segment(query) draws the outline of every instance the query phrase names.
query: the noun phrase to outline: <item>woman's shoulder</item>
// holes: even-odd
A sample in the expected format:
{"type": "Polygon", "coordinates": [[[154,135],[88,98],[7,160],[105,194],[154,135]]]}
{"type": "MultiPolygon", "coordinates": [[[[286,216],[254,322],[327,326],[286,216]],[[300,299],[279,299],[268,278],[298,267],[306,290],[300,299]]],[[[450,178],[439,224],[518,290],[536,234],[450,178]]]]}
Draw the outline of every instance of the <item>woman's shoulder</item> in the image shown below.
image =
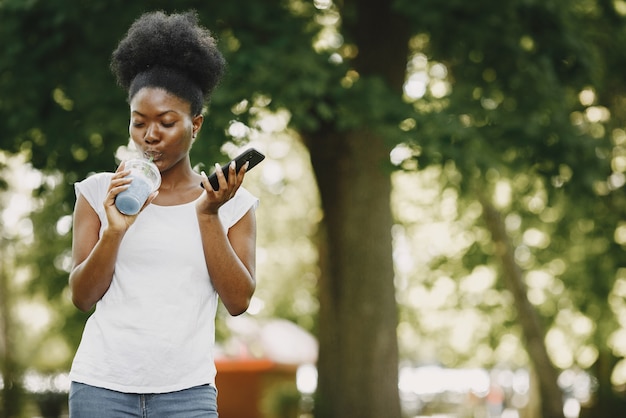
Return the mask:
{"type": "Polygon", "coordinates": [[[94,187],[95,185],[106,184],[110,183],[110,180],[114,173],[108,172],[98,172],[96,173],[92,173],[90,174],[82,180],[76,183],[77,187],[81,185],[85,187],[94,187]]]}
{"type": "Polygon", "coordinates": [[[98,172],[96,173],[92,173],[90,174],[81,181],[79,183],[91,182],[95,183],[104,182],[109,182],[114,173],[110,172],[98,172]]]}
{"type": "Polygon", "coordinates": [[[249,191],[243,187],[240,187],[233,198],[224,205],[220,210],[220,215],[228,228],[233,225],[252,208],[256,208],[259,203],[259,199],[249,191]]]}
{"type": "Polygon", "coordinates": [[[89,196],[106,194],[111,179],[114,173],[106,172],[98,172],[100,173],[95,173],[88,176],[80,182],[75,183],[75,190],[77,195],[82,194],[87,197],[89,196]]]}
{"type": "Polygon", "coordinates": [[[252,207],[256,207],[258,205],[259,201],[258,197],[257,197],[244,187],[240,187],[237,191],[235,195],[232,200],[233,200],[236,206],[252,207]]]}

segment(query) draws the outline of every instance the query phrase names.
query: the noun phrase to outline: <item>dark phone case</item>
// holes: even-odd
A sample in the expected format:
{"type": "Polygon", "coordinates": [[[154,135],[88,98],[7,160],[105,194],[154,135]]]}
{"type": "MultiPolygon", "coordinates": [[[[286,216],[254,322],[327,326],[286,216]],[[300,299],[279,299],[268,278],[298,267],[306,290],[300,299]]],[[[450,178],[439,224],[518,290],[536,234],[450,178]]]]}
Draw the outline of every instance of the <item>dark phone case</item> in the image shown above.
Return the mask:
{"type": "MultiPolygon", "coordinates": [[[[221,167],[223,173],[226,179],[228,179],[229,167],[231,162],[234,160],[236,164],[235,172],[238,172],[245,163],[249,161],[248,171],[261,162],[265,157],[262,153],[252,147],[243,152],[228,163],[221,167]]],[[[208,178],[208,179],[214,190],[219,190],[219,184],[216,173],[212,173],[208,178]]],[[[204,186],[201,184],[202,188],[204,186]]]]}

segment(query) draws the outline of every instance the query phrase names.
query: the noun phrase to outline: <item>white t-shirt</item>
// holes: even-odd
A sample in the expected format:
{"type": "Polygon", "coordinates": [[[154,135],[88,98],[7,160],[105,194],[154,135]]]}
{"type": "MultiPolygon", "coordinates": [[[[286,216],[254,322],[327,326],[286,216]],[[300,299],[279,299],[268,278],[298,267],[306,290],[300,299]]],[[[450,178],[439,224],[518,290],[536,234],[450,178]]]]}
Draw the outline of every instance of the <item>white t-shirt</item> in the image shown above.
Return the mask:
{"type": "MultiPolygon", "coordinates": [[[[150,205],[141,212],[121,242],[111,285],[86,323],[82,338],[71,368],[70,378],[74,381],[127,393],[160,393],[176,391],[203,384],[214,384],[216,371],[213,356],[216,311],[218,303],[218,295],[212,286],[205,262],[194,202],[173,206],[150,205]]],[[[107,223],[103,205],[112,173],[98,173],[75,185],[77,196],[83,195],[99,216],[102,225],[100,236],[107,223]]],[[[232,227],[249,209],[258,206],[258,199],[242,187],[233,198],[220,208],[219,217],[225,230],[232,227]]]]}

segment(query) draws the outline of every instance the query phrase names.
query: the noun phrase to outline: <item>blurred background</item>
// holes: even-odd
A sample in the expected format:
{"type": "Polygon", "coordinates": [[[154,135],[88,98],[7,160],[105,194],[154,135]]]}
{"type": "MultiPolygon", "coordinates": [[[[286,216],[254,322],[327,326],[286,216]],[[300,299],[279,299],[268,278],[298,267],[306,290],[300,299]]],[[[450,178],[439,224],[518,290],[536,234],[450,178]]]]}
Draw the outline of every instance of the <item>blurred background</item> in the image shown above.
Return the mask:
{"type": "Polygon", "coordinates": [[[252,145],[267,155],[266,160],[246,176],[245,187],[262,199],[258,212],[257,291],[247,314],[233,319],[220,308],[216,352],[221,417],[232,418],[376,417],[541,418],[614,417],[626,408],[626,197],[623,190],[626,182],[626,0],[524,0],[496,1],[376,0],[190,1],[76,1],[0,0],[0,417],[67,417],[68,370],[88,315],[73,308],[68,292],[74,183],[97,171],[114,171],[128,141],[128,107],[108,68],[110,55],[130,24],[144,11],[197,11],[201,22],[213,32],[229,64],[227,75],[212,97],[201,134],[193,148],[193,162],[200,170],[225,161],[252,145]]]}

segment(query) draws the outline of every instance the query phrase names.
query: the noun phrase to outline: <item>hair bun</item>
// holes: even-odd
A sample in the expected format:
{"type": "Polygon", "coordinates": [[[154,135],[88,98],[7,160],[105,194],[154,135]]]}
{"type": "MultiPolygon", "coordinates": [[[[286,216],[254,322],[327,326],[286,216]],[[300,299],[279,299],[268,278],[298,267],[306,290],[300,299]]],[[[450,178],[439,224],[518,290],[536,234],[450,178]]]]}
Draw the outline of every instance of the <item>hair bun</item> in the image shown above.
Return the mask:
{"type": "Polygon", "coordinates": [[[134,22],[112,55],[111,68],[120,86],[128,90],[134,78],[139,74],[155,67],[162,67],[182,73],[200,88],[206,98],[218,83],[225,69],[225,61],[214,39],[209,30],[199,25],[197,13],[193,11],[168,15],[161,11],[145,13],[134,22]]]}

